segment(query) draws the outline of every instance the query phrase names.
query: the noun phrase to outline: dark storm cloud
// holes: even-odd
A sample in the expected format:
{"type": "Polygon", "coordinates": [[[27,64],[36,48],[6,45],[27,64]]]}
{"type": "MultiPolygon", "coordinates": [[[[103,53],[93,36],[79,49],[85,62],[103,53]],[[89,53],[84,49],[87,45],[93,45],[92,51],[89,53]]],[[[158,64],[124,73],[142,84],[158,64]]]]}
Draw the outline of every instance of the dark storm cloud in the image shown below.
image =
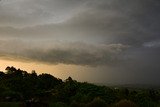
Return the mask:
{"type": "MultiPolygon", "coordinates": [[[[20,39],[25,41],[36,40],[40,41],[44,39],[52,42],[56,41],[82,41],[91,43],[104,44],[121,44],[130,45],[136,51],[140,51],[138,48],[141,47],[145,47],[151,45],[152,42],[154,45],[158,45],[154,41],[160,40],[159,34],[160,34],[159,27],[160,29],[160,15],[158,14],[160,9],[160,2],[157,0],[133,0],[135,1],[127,0],[120,0],[122,1],[116,0],[103,0],[99,1],[95,0],[80,1],[74,0],[65,1],[63,0],[59,1],[55,0],[51,1],[51,0],[44,1],[40,0],[37,4],[36,3],[36,0],[31,1],[27,1],[23,0],[21,2],[17,0],[14,2],[7,1],[11,9],[11,3],[16,6],[15,2],[23,5],[18,8],[22,8],[23,11],[27,5],[23,3],[31,4],[35,4],[37,8],[31,5],[31,14],[34,9],[36,13],[38,8],[44,8],[43,12],[46,11],[52,13],[51,11],[54,10],[52,5],[57,5],[55,9],[59,9],[56,12],[60,14],[65,13],[65,8],[71,11],[77,6],[81,7],[77,13],[74,11],[70,18],[61,23],[53,24],[54,23],[48,24],[37,25],[30,27],[19,28],[0,26],[0,37],[6,39],[10,38],[11,39],[20,39]],[[64,9],[60,10],[62,9],[58,7],[63,7],[64,9]],[[138,47],[136,49],[134,47],[138,47]]],[[[29,20],[33,20],[30,23],[35,20],[40,21],[41,18],[48,19],[45,17],[49,17],[49,14],[44,17],[40,17],[40,20],[36,18],[29,18],[29,20]]],[[[1,10],[1,12],[11,15],[5,10],[1,10]]],[[[36,42],[32,47],[34,47],[35,44],[39,46],[40,42],[36,42]]],[[[2,16],[8,17],[6,14],[2,14],[2,16]]],[[[35,14],[30,15],[33,16],[39,16],[35,14]]],[[[1,20],[5,20],[5,18],[1,18],[1,20]]],[[[3,5],[0,7],[4,9],[3,5]]],[[[18,12],[15,9],[14,12],[18,12]]],[[[27,21],[28,19],[23,18],[27,21]]],[[[4,6],[7,6],[7,2],[6,4],[4,6]]],[[[20,19],[16,18],[18,22],[18,20],[20,19]]],[[[86,55],[91,55],[90,53],[86,55]]],[[[64,61],[59,61],[62,62],[64,61]]]]}
{"type": "Polygon", "coordinates": [[[82,5],[84,0],[45,0],[16,0],[12,1],[8,0],[4,0],[0,2],[0,24],[6,26],[4,25],[11,26],[15,26],[19,27],[24,26],[30,26],[38,24],[53,23],[60,22],[70,17],[70,14],[72,17],[72,15],[77,8],[82,5]]]}
{"type": "Polygon", "coordinates": [[[26,43],[22,42],[17,42],[15,45],[16,40],[14,41],[1,41],[1,45],[0,49],[1,49],[0,57],[3,58],[12,57],[7,59],[11,59],[9,60],[23,59],[21,60],[27,59],[31,61],[38,61],[53,64],[57,64],[61,63],[65,64],[84,65],[95,66],[100,65],[104,65],[111,64],[117,61],[118,61],[118,55],[122,52],[128,48],[128,46],[125,46],[121,44],[100,45],[87,44],[83,43],[67,43],[63,45],[61,44],[55,44],[56,46],[55,48],[54,46],[46,48],[46,46],[37,46],[30,48],[28,47],[31,47],[31,44],[26,43]],[[13,44],[14,42],[14,46],[13,44]]]}
{"type": "Polygon", "coordinates": [[[13,0],[4,0],[0,2],[0,37],[3,41],[0,41],[0,57],[10,57],[18,59],[24,59],[45,62],[45,63],[58,64],[60,63],[67,64],[98,66],[102,65],[107,67],[103,70],[107,70],[108,65],[112,65],[109,72],[112,72],[119,80],[138,82],[147,83],[153,83],[157,80],[159,81],[160,69],[158,65],[160,62],[159,54],[160,54],[160,16],[160,0],[13,0]]]}
{"type": "MultiPolygon", "coordinates": [[[[157,0],[133,0],[135,1],[127,0],[120,0],[122,1],[116,0],[103,0],[99,1],[95,0],[79,1],[75,0],[74,2],[71,0],[67,1],[67,3],[63,0],[59,2],[57,1],[53,1],[47,0],[47,2],[41,1],[39,1],[37,5],[42,5],[42,2],[44,3],[43,6],[49,6],[45,8],[47,8],[50,13],[53,8],[49,5],[60,3],[60,7],[69,8],[72,4],[74,8],[75,7],[80,4],[83,4],[79,11],[75,11],[73,15],[62,23],[54,24],[39,25],[31,27],[22,28],[18,29],[9,27],[1,27],[0,30],[1,36],[22,37],[29,37],[38,39],[41,38],[47,38],[66,40],[88,40],[102,42],[107,44],[114,43],[120,43],[130,45],[139,46],[143,44],[144,42],[148,42],[153,41],[159,39],[160,17],[159,11],[160,9],[160,2],[157,0]]],[[[38,18],[30,19],[33,20],[40,20],[38,18]]],[[[45,17],[49,17],[47,14],[45,17]]],[[[45,18],[44,19],[49,20],[45,18]]],[[[71,10],[73,9],[68,9],[71,10]]],[[[1,18],[4,19],[6,18],[1,18]]]]}
{"type": "Polygon", "coordinates": [[[89,34],[90,35],[94,34],[99,36],[106,40],[106,42],[118,42],[133,45],[140,45],[144,42],[152,40],[159,38],[160,30],[159,32],[160,26],[160,20],[159,22],[160,16],[159,12],[160,10],[160,1],[156,0],[133,0],[135,1],[127,0],[120,0],[122,1],[116,0],[112,0],[114,1],[104,1],[102,2],[96,1],[91,4],[87,5],[91,7],[88,10],[83,13],[81,13],[71,20],[71,24],[73,22],[74,27],[77,27],[86,30],[89,34]],[[92,31],[90,32],[88,32],[88,31],[92,31]]]}

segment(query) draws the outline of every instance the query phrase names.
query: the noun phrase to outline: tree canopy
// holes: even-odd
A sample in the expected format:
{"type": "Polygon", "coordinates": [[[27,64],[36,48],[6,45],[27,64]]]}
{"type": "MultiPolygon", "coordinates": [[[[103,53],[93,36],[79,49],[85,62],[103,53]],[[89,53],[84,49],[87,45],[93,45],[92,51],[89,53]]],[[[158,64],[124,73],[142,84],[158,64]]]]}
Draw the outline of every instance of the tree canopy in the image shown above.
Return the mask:
{"type": "MultiPolygon", "coordinates": [[[[126,88],[120,87],[116,88],[114,87],[100,86],[93,84],[85,82],[78,82],[70,77],[63,81],[62,79],[57,78],[52,75],[45,73],[39,74],[39,75],[33,70],[30,74],[26,71],[19,69],[14,68],[16,67],[8,67],[10,66],[6,67],[5,72],[1,71],[0,72],[0,102],[23,102],[31,101],[33,105],[38,106],[43,105],[40,107],[49,107],[45,105],[48,104],[52,107],[113,107],[139,107],[157,107],[160,102],[160,90],[158,89],[152,89],[126,88]],[[124,105],[128,105],[129,106],[124,106],[124,105]]],[[[28,104],[27,102],[26,105],[28,104]]],[[[1,107],[1,103],[0,104],[1,107]]]]}

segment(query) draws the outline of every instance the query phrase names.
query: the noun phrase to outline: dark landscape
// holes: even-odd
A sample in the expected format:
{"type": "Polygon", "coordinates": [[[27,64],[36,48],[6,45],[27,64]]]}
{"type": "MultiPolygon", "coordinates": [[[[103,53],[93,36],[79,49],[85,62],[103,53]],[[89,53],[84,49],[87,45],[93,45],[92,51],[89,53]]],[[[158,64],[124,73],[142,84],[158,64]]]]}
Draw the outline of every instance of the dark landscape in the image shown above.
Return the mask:
{"type": "Polygon", "coordinates": [[[0,72],[0,107],[159,107],[160,101],[160,89],[156,88],[156,89],[149,87],[151,88],[139,88],[135,86],[132,87],[127,85],[123,86],[105,86],[95,85],[90,83],[84,82],[79,82],[75,80],[74,80],[70,77],[63,81],[62,80],[51,75],[46,73],[38,75],[35,71],[32,71],[32,73],[27,73],[27,71],[8,66],[5,71],[6,72],[0,72]],[[129,88],[126,87],[131,87],[129,88]]]}

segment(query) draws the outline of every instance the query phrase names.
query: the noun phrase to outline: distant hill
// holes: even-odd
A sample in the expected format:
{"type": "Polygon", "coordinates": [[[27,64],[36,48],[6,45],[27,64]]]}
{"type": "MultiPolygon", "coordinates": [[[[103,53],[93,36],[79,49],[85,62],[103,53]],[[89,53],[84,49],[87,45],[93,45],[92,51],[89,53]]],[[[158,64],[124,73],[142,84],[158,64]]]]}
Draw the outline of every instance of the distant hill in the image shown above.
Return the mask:
{"type": "Polygon", "coordinates": [[[103,86],[116,87],[130,88],[136,88],[149,89],[160,89],[160,85],[152,84],[115,84],[101,83],[92,83],[99,86],[103,86]]]}

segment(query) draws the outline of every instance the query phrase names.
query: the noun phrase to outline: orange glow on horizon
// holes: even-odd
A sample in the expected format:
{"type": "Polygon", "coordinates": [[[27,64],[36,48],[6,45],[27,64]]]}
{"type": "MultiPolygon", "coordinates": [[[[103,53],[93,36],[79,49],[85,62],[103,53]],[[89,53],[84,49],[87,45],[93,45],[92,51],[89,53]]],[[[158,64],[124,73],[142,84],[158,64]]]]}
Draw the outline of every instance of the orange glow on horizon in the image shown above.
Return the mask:
{"type": "Polygon", "coordinates": [[[79,81],[88,81],[89,77],[90,76],[92,72],[90,72],[88,71],[92,71],[90,67],[81,66],[73,65],[57,64],[59,65],[49,64],[45,64],[37,62],[28,62],[12,61],[8,60],[0,59],[0,71],[5,71],[5,68],[8,66],[13,66],[17,68],[17,69],[19,68],[23,70],[27,70],[25,71],[30,72],[33,70],[34,70],[38,73],[36,74],[47,73],[48,73],[56,77],[64,80],[70,76],[79,81]],[[88,72],[86,72],[87,70],[88,72]]]}

